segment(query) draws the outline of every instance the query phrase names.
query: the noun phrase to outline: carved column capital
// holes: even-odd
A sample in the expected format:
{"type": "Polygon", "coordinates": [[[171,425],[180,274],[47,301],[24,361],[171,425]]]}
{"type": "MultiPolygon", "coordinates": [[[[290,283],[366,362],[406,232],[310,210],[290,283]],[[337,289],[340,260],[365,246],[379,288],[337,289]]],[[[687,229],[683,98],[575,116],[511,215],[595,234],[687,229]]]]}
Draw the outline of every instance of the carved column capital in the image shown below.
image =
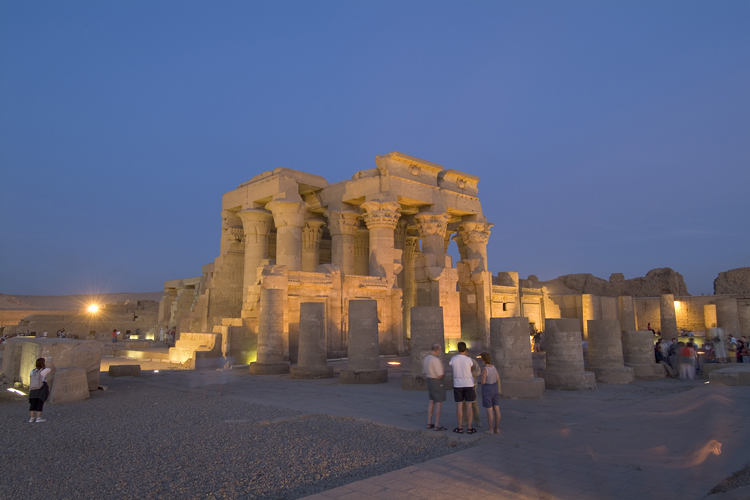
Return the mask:
{"type": "Polygon", "coordinates": [[[414,216],[417,228],[421,237],[424,238],[435,234],[444,239],[447,231],[447,226],[450,216],[448,213],[435,214],[431,213],[421,213],[414,216]]]}
{"type": "Polygon", "coordinates": [[[357,231],[357,222],[360,216],[358,213],[345,211],[326,211],[324,215],[328,220],[329,231],[331,235],[343,235],[354,236],[357,231]]]}
{"type": "Polygon", "coordinates": [[[469,221],[461,224],[458,229],[458,233],[464,244],[477,243],[486,245],[488,243],[490,234],[490,229],[494,224],[482,221],[469,221]]]}
{"type": "Polygon", "coordinates": [[[400,215],[401,208],[399,203],[395,201],[382,202],[373,200],[361,204],[361,208],[367,211],[363,216],[368,229],[381,228],[396,229],[400,215]]]}
{"type": "Polygon", "coordinates": [[[304,227],[307,209],[307,202],[278,199],[266,204],[265,208],[273,213],[274,224],[277,228],[286,227],[296,227],[300,228],[304,227]]]}
{"type": "Polygon", "coordinates": [[[322,227],[326,224],[322,221],[313,219],[307,221],[304,228],[302,230],[302,239],[303,249],[316,249],[320,242],[323,231],[322,227]]]}
{"type": "Polygon", "coordinates": [[[255,235],[256,239],[259,237],[266,237],[272,228],[273,218],[272,213],[266,210],[258,209],[246,209],[237,213],[242,222],[246,239],[248,235],[255,235]]]}

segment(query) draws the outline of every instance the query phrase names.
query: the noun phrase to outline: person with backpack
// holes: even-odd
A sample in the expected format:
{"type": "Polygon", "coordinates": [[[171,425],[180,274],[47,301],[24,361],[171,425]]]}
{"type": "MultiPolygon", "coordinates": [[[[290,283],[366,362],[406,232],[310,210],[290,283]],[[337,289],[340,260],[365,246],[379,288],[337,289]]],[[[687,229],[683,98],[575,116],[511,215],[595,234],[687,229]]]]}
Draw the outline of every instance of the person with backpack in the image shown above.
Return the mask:
{"type": "Polygon", "coordinates": [[[41,357],[36,360],[36,368],[31,371],[30,376],[29,392],[30,412],[30,418],[29,423],[39,423],[47,421],[42,417],[43,405],[49,395],[49,388],[46,382],[47,376],[56,370],[50,359],[51,368],[45,367],[45,358],[41,357]]]}

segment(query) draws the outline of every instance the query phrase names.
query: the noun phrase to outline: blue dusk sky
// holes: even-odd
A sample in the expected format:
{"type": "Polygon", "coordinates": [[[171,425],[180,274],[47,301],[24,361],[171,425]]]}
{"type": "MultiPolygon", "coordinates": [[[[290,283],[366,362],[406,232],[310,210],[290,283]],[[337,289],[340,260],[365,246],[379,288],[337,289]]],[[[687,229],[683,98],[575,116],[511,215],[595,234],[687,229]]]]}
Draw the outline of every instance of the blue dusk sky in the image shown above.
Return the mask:
{"type": "Polygon", "coordinates": [[[207,1],[31,2],[0,0],[0,293],[38,295],[157,291],[166,280],[195,276],[219,254],[221,196],[257,174],[280,166],[320,174],[332,183],[349,178],[356,171],[375,167],[375,155],[398,151],[478,176],[484,213],[494,225],[489,247],[489,270],[537,274],[543,281],[563,274],[587,272],[605,278],[617,271],[632,279],[660,266],[682,272],[691,294],[711,293],[716,273],[750,264],[750,1],[391,1],[207,1]]]}

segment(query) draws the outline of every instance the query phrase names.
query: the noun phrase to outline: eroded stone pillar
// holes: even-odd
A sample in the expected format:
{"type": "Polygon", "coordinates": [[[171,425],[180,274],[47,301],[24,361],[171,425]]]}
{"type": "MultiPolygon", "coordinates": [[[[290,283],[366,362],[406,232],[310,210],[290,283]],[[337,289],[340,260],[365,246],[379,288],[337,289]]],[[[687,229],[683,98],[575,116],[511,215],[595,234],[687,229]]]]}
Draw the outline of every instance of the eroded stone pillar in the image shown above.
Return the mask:
{"type": "Polygon", "coordinates": [[[305,224],[305,226],[302,230],[302,266],[301,270],[307,272],[314,272],[318,266],[320,258],[320,243],[323,231],[322,228],[325,224],[322,220],[310,219],[305,224]]]}
{"type": "Polygon", "coordinates": [[[388,376],[387,369],[380,369],[377,300],[349,300],[349,311],[348,364],[346,369],[340,371],[340,384],[371,384],[387,382],[388,376]]]}
{"type": "Polygon", "coordinates": [[[410,366],[410,374],[402,374],[402,390],[427,390],[427,384],[422,372],[422,366],[424,358],[431,353],[432,344],[438,343],[442,346],[441,357],[445,350],[443,327],[443,316],[441,307],[422,306],[424,307],[413,307],[411,313],[411,332],[410,353],[411,357],[410,366]]]}
{"type": "Polygon", "coordinates": [[[366,212],[363,216],[369,231],[369,276],[385,277],[391,287],[395,286],[395,276],[401,269],[400,251],[397,252],[394,246],[394,232],[400,216],[400,205],[397,201],[371,200],[360,205],[366,212]]]}
{"type": "Polygon", "coordinates": [[[630,296],[619,296],[619,311],[620,329],[623,331],[636,331],[636,318],[633,298],[630,296]]]}
{"type": "Polygon", "coordinates": [[[678,338],[678,333],[674,300],[674,294],[664,294],[660,296],[660,327],[661,337],[665,339],[678,338]]]}
{"type": "Polygon", "coordinates": [[[666,376],[666,372],[664,366],[655,362],[655,356],[653,338],[651,331],[641,331],[630,330],[622,332],[622,338],[624,365],[633,368],[635,378],[639,380],[644,380],[662,378],[666,376]]]}
{"type": "Polygon", "coordinates": [[[716,314],[717,326],[723,330],[727,338],[730,339],[733,337],[738,338],[740,337],[740,330],[739,315],[737,301],[735,298],[721,298],[716,300],[716,314]]]}
{"type": "Polygon", "coordinates": [[[635,381],[633,368],[624,366],[623,350],[621,338],[621,333],[619,320],[588,320],[589,340],[589,366],[596,376],[598,382],[613,384],[629,384],[635,381]]]}
{"type": "Polygon", "coordinates": [[[290,369],[290,362],[285,360],[285,305],[287,294],[287,278],[286,271],[275,266],[267,266],[263,270],[260,294],[260,300],[258,322],[257,361],[249,365],[250,374],[277,374],[288,373],[290,369]]]}
{"type": "Polygon", "coordinates": [[[245,246],[244,259],[243,286],[243,305],[246,301],[249,289],[251,286],[255,285],[258,280],[258,268],[263,260],[268,258],[268,236],[273,226],[273,217],[272,213],[266,210],[256,209],[248,209],[240,211],[238,215],[243,225],[245,246]]]}
{"type": "Polygon", "coordinates": [[[584,365],[581,334],[581,325],[579,319],[545,319],[546,350],[546,370],[540,373],[545,382],[546,389],[574,390],[592,390],[596,388],[595,373],[584,371],[584,365]]]}
{"type": "Polygon", "coordinates": [[[491,318],[490,323],[491,334],[490,349],[493,363],[497,368],[501,383],[501,392],[504,397],[515,399],[534,399],[543,397],[545,383],[543,379],[534,377],[529,332],[529,323],[528,318],[491,318]]]}
{"type": "Polygon", "coordinates": [[[331,378],[334,374],[334,368],[326,364],[325,309],[325,303],[319,302],[302,302],[300,308],[298,364],[291,367],[290,378],[306,379],[331,378]]]}
{"type": "Polygon", "coordinates": [[[360,216],[358,213],[351,211],[328,211],[324,214],[328,221],[328,227],[332,240],[332,245],[331,250],[332,254],[331,263],[340,267],[343,273],[349,275],[356,274],[355,269],[355,251],[354,247],[355,243],[354,239],[358,228],[357,223],[360,216]]]}
{"type": "Polygon", "coordinates": [[[285,266],[291,271],[300,271],[302,267],[302,229],[305,224],[307,206],[306,202],[287,199],[277,199],[267,204],[265,208],[273,213],[274,222],[277,229],[276,244],[276,265],[285,266]]]}
{"type": "Polygon", "coordinates": [[[712,328],[717,328],[717,323],[716,304],[704,304],[704,326],[707,331],[712,328]]]}

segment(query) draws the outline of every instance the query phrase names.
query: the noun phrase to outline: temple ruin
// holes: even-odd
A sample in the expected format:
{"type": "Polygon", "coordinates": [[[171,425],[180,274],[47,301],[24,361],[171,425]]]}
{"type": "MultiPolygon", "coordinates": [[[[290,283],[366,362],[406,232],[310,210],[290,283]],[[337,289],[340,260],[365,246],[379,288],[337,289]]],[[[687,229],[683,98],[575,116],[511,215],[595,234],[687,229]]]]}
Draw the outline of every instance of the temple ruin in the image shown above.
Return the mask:
{"type": "MultiPolygon", "coordinates": [[[[264,172],[222,195],[220,254],[213,262],[202,267],[202,276],[166,282],[159,310],[159,325],[185,333],[221,336],[222,354],[238,365],[259,361],[258,336],[274,330],[281,336],[260,354],[279,363],[298,362],[300,304],[309,302],[324,303],[324,344],[328,359],[347,357],[349,305],[352,300],[376,300],[380,355],[404,355],[409,351],[411,307],[442,307],[445,347],[452,350],[460,339],[474,348],[490,348],[490,318],[528,317],[530,331],[544,331],[547,319],[578,319],[579,328],[586,340],[589,320],[618,320],[623,331],[645,330],[648,324],[670,336],[676,336],[678,323],[698,331],[716,326],[716,304],[723,299],[715,296],[676,298],[671,292],[680,290],[679,283],[661,291],[660,297],[601,296],[589,293],[553,294],[534,277],[522,281],[515,272],[490,273],[486,254],[492,223],[484,216],[479,198],[478,177],[397,152],[375,157],[376,168],[356,172],[350,180],[330,183],[321,176],[285,168],[264,172]],[[456,242],[460,259],[455,263],[447,251],[452,240],[456,242]]],[[[735,296],[731,330],[750,331],[750,296],[735,296]]],[[[612,275],[608,293],[622,286],[622,275],[612,275]]],[[[674,281],[674,271],[654,270],[674,281]]],[[[191,342],[202,342],[193,334],[191,342]]]]}

